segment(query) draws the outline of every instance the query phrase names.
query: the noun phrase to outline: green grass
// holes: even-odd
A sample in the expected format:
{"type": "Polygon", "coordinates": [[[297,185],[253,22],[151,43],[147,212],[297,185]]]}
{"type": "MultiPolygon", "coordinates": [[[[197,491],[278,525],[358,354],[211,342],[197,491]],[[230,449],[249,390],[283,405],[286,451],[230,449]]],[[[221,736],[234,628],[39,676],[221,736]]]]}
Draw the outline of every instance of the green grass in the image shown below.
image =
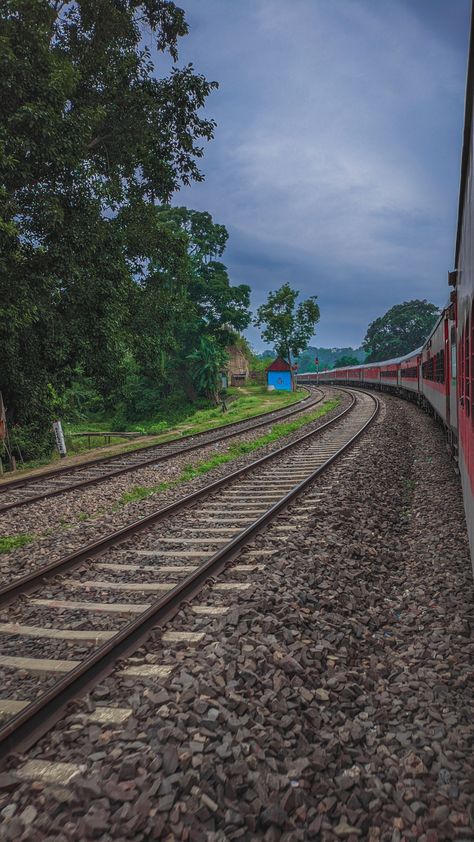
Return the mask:
{"type": "MultiPolygon", "coordinates": [[[[229,388],[227,392],[229,400],[227,412],[223,413],[221,406],[213,406],[196,408],[193,404],[188,404],[188,411],[183,411],[178,423],[171,412],[169,419],[158,414],[153,418],[126,424],[122,432],[138,432],[144,435],[151,435],[165,438],[177,435],[191,435],[204,430],[243,420],[253,415],[286,407],[300,400],[304,395],[304,391],[300,388],[295,392],[274,391],[269,393],[264,385],[250,383],[243,387],[229,388]]],[[[98,420],[90,418],[84,421],[64,425],[66,434],[93,431],[113,431],[115,423],[112,417],[98,420]]],[[[103,440],[99,437],[96,442],[92,441],[90,448],[86,438],[67,439],[70,452],[78,452],[103,446],[103,440]]],[[[123,443],[123,439],[114,439],[112,443],[123,443]]],[[[133,449],[134,445],[130,443],[123,449],[133,449]]]]}
{"type": "Polygon", "coordinates": [[[154,493],[161,491],[165,491],[173,485],[177,484],[177,480],[173,482],[163,482],[155,486],[150,487],[138,486],[134,487],[130,492],[125,492],[119,500],[120,505],[125,505],[129,503],[137,502],[149,496],[154,493]]]}
{"type": "Polygon", "coordinates": [[[14,536],[0,536],[0,553],[6,553],[23,546],[33,541],[35,536],[28,533],[24,533],[14,536]]]}
{"type": "Polygon", "coordinates": [[[185,466],[180,475],[176,480],[161,483],[155,486],[138,486],[122,495],[115,508],[144,499],[158,492],[162,492],[207,473],[217,467],[262,448],[278,440],[295,432],[329,412],[340,404],[340,399],[336,398],[325,402],[313,412],[306,414],[291,422],[277,424],[266,434],[250,442],[243,442],[232,445],[224,452],[217,454],[209,459],[198,464],[185,466]]]}

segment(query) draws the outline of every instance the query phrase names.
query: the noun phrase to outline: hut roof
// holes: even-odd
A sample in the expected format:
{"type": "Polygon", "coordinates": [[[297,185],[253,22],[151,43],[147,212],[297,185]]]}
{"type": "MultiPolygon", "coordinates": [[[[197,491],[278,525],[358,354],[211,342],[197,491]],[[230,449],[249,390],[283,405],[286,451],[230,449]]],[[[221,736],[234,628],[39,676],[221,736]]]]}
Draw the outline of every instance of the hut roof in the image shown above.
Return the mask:
{"type": "Polygon", "coordinates": [[[291,371],[291,367],[288,362],[286,362],[282,357],[277,357],[266,369],[266,371],[291,371]]]}

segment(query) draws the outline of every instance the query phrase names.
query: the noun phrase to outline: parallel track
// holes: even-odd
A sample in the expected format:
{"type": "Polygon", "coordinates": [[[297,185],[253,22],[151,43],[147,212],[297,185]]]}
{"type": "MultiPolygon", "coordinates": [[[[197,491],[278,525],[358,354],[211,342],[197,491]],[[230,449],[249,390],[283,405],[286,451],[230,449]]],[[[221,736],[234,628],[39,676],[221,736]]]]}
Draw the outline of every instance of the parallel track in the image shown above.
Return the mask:
{"type": "Polygon", "coordinates": [[[217,429],[196,434],[192,436],[176,438],[156,445],[144,447],[114,456],[104,456],[77,466],[53,469],[31,477],[18,478],[0,484],[0,514],[13,509],[70,491],[91,486],[134,470],[147,467],[172,458],[177,455],[193,451],[209,444],[220,442],[236,436],[247,431],[257,429],[275,421],[279,421],[308,410],[323,400],[324,395],[319,389],[313,390],[308,397],[289,407],[260,414],[245,420],[222,425],[217,429]]]}
{"type": "Polygon", "coordinates": [[[376,396],[348,390],[352,399],[350,406],[323,426],[194,493],[95,543],[23,577],[0,589],[0,606],[10,605],[11,619],[18,625],[12,629],[2,622],[0,629],[9,654],[0,658],[4,689],[15,670],[54,676],[51,666],[25,660],[19,654],[27,641],[35,638],[35,655],[43,647],[43,657],[47,658],[51,639],[56,635],[57,613],[59,608],[80,621],[60,630],[62,641],[95,641],[95,649],[77,661],[54,661],[54,667],[61,663],[65,675],[58,680],[44,679],[44,693],[30,702],[17,695],[18,688],[10,684],[10,699],[0,699],[0,710],[9,707],[12,717],[0,731],[0,743],[3,758],[11,750],[23,750],[37,740],[61,715],[69,701],[92,686],[111,671],[117,659],[130,655],[143,643],[152,629],[165,623],[178,611],[183,602],[192,598],[236,557],[245,546],[277,513],[302,492],[358,438],[376,417],[379,405],[376,396]],[[41,584],[48,589],[48,598],[24,600],[24,596],[41,584]],[[148,604],[134,602],[137,595],[161,593],[165,595],[148,604]],[[75,591],[86,593],[88,602],[72,605],[71,598],[75,591]],[[28,621],[28,613],[45,618],[41,627],[32,627],[28,621]],[[117,592],[127,600],[118,616],[114,596],[117,592]],[[74,573],[74,578],[55,577],[68,571],[74,573]],[[178,581],[174,586],[169,584],[170,570],[178,581]],[[76,628],[84,623],[87,613],[88,630],[76,628]],[[109,628],[121,617],[118,629],[109,628]],[[100,604],[104,592],[110,601],[100,604]],[[167,583],[159,580],[164,574],[169,578],[167,583]],[[123,617],[132,614],[128,623],[123,617]],[[188,564],[201,558],[201,563],[188,564]]]}

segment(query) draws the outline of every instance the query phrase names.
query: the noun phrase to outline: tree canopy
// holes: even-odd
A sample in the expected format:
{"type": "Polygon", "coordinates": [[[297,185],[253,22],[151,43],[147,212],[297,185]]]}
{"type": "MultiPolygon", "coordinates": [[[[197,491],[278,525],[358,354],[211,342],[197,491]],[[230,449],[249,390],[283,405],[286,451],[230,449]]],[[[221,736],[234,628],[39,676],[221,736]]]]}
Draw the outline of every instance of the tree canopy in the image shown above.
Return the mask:
{"type": "Polygon", "coordinates": [[[425,300],[412,300],[392,307],[383,316],[376,319],[370,324],[363,342],[363,347],[367,353],[366,362],[375,362],[404,355],[421,346],[429,334],[439,316],[439,308],[425,300]]]}
{"type": "Polygon", "coordinates": [[[312,296],[296,305],[299,291],[293,289],[286,282],[279,290],[269,293],[267,301],[258,308],[255,326],[263,328],[261,332],[265,342],[273,343],[276,353],[282,357],[291,364],[293,358],[306,349],[320,317],[319,307],[316,302],[317,296],[312,296]]]}
{"type": "Polygon", "coordinates": [[[360,365],[358,358],[355,356],[347,355],[343,355],[337,359],[334,364],[334,368],[343,368],[360,365]]]}
{"type": "Polygon", "coordinates": [[[249,323],[249,287],[232,285],[222,258],[228,236],[225,227],[214,222],[209,214],[170,206],[170,199],[180,186],[204,179],[199,166],[204,143],[212,139],[216,123],[200,113],[216,83],[196,72],[191,64],[178,67],[178,42],[189,31],[183,10],[170,0],[31,0],[5,0],[2,6],[2,52],[0,132],[0,384],[11,425],[31,426],[40,440],[57,410],[58,397],[79,372],[112,404],[134,399],[137,380],[164,392],[179,370],[189,377],[187,359],[204,335],[223,348],[231,336],[249,323]]]}

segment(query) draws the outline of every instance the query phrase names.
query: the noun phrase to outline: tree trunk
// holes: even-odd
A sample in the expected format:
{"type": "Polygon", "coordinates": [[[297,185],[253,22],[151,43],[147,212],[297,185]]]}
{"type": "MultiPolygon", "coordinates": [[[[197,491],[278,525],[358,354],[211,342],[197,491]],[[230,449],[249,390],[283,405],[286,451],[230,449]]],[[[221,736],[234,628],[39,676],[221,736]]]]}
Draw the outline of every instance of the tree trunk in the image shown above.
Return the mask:
{"type": "Polygon", "coordinates": [[[287,346],[288,364],[289,362],[290,368],[290,374],[292,389],[292,391],[295,391],[295,383],[293,373],[292,363],[291,356],[291,352],[289,346],[287,346]]]}

